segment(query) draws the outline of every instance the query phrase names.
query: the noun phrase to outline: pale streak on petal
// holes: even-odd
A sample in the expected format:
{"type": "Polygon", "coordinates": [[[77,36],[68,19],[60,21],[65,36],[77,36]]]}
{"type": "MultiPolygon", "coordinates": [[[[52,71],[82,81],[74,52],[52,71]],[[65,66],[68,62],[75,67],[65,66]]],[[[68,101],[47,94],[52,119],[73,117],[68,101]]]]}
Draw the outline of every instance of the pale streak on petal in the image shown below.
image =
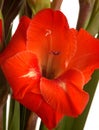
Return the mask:
{"type": "Polygon", "coordinates": [[[65,83],[62,81],[58,79],[58,83],[61,88],[65,91],[66,91],[66,83],[65,83]]]}
{"type": "Polygon", "coordinates": [[[66,84],[64,82],[60,82],[60,87],[64,90],[66,91],[66,84]]]}
{"type": "Polygon", "coordinates": [[[23,78],[27,77],[28,78],[33,78],[37,77],[37,73],[33,68],[29,70],[29,72],[19,77],[22,78],[23,76],[23,78]]]}
{"type": "Polygon", "coordinates": [[[69,63],[67,60],[65,63],[65,67],[67,68],[69,63]]]}
{"type": "Polygon", "coordinates": [[[46,36],[51,35],[52,31],[50,29],[46,29],[45,37],[46,36]]]}

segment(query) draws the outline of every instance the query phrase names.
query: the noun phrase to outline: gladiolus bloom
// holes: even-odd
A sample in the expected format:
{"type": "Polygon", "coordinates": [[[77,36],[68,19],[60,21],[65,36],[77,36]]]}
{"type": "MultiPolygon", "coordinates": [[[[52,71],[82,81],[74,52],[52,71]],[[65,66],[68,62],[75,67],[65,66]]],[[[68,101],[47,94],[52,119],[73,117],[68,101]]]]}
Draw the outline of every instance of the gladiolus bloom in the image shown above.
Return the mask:
{"type": "Polygon", "coordinates": [[[65,16],[59,11],[54,11],[50,9],[46,9],[41,11],[34,16],[32,20],[26,17],[22,17],[22,18],[16,31],[10,42],[6,48],[0,56],[1,61],[1,67],[8,81],[11,86],[13,95],[14,98],[25,106],[32,111],[38,114],[47,127],[50,129],[54,128],[63,116],[69,116],[76,117],[82,113],[88,102],[89,96],[83,89],[84,85],[90,80],[92,74],[95,69],[99,68],[99,40],[96,39],[87,32],[82,29],[78,31],[74,29],[70,29],[67,21],[65,16]]]}

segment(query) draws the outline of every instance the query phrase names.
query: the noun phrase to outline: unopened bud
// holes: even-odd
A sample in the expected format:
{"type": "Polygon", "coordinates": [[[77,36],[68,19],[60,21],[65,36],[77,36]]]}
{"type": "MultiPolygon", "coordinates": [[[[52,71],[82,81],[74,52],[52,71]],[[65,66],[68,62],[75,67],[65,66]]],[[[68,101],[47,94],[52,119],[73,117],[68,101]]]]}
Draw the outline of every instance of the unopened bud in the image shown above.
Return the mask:
{"type": "Polygon", "coordinates": [[[27,0],[28,3],[33,13],[34,14],[35,14],[39,11],[45,8],[50,8],[51,7],[51,3],[50,0],[27,0]]]}
{"type": "Polygon", "coordinates": [[[91,16],[93,9],[95,1],[96,0],[79,0],[80,9],[79,13],[79,17],[77,27],[77,29],[79,29],[83,27],[85,30],[87,26],[91,17],[91,16]]]}

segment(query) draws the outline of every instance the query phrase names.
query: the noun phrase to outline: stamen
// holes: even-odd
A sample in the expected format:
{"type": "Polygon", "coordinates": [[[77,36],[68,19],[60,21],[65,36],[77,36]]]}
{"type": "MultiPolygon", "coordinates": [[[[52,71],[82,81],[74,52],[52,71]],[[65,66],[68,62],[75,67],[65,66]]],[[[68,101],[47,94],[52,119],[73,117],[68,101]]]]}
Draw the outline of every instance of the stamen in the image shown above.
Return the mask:
{"type": "Polygon", "coordinates": [[[53,68],[53,64],[54,60],[56,57],[54,56],[57,56],[61,53],[59,51],[51,50],[50,52],[49,50],[49,55],[47,63],[46,72],[46,77],[51,79],[54,78],[55,74],[55,70],[53,68]]]}
{"type": "Polygon", "coordinates": [[[53,50],[48,53],[55,55],[59,55],[61,53],[58,51],[53,51],[53,50]]]}

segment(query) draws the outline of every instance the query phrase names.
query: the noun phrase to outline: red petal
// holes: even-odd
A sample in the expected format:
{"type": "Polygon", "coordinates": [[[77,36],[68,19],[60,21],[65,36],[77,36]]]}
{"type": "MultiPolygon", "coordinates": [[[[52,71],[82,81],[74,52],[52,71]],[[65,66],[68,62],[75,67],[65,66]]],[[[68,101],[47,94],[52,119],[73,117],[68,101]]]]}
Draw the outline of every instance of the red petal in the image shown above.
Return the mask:
{"type": "Polygon", "coordinates": [[[28,26],[30,22],[30,19],[29,18],[24,16],[24,17],[21,18],[19,25],[15,33],[10,42],[6,48],[0,56],[0,63],[7,59],[8,58],[25,49],[26,43],[26,34],[28,26]]]}
{"type": "Polygon", "coordinates": [[[80,89],[83,89],[83,87],[85,83],[85,78],[82,72],[76,68],[71,68],[71,69],[65,72],[65,74],[64,74],[57,79],[59,79],[64,80],[62,81],[67,82],[68,81],[69,82],[80,89]]]}
{"type": "Polygon", "coordinates": [[[35,93],[39,93],[39,86],[40,72],[37,59],[35,55],[30,52],[26,51],[22,51],[24,52],[19,53],[5,61],[2,65],[2,68],[5,75],[11,86],[13,91],[14,97],[18,99],[23,98],[23,95],[24,97],[26,90],[27,92],[27,89],[31,87],[31,91],[35,93]]]}
{"type": "Polygon", "coordinates": [[[66,61],[68,65],[68,63],[72,56],[74,55],[76,48],[75,31],[71,30],[69,30],[67,21],[65,16],[59,11],[54,11],[50,9],[46,9],[38,13],[32,20],[28,29],[27,38],[27,47],[28,49],[33,51],[37,56],[38,57],[41,64],[47,71],[50,67],[53,72],[54,70],[57,76],[64,71],[64,68],[66,68],[65,63],[66,61]],[[60,63],[59,61],[60,59],[60,63]]]}
{"type": "Polygon", "coordinates": [[[13,94],[14,98],[24,105],[29,109],[32,111],[37,113],[41,118],[45,124],[48,128],[52,128],[55,127],[60,120],[63,116],[63,114],[56,113],[56,111],[55,111],[46,103],[43,100],[40,94],[39,86],[40,82],[40,72],[37,59],[35,55],[28,51],[24,51],[20,53],[19,53],[5,61],[2,65],[2,68],[7,79],[12,88],[13,92],[13,94]]]}
{"type": "MultiPolygon", "coordinates": [[[[87,94],[84,90],[83,92],[83,87],[85,83],[85,79],[83,73],[81,71],[74,68],[75,69],[68,70],[65,74],[58,78],[58,80],[64,83],[66,87],[66,89],[68,96],[73,108],[74,108],[74,116],[76,116],[82,113],[88,102],[89,98],[88,92],[87,94]]],[[[63,87],[64,89],[64,84],[63,87]]]]}
{"type": "Polygon", "coordinates": [[[45,102],[43,101],[39,108],[39,109],[37,113],[41,118],[45,125],[50,129],[55,128],[53,127],[57,127],[56,126],[63,117],[64,115],[55,111],[52,107],[45,102]]]}
{"type": "Polygon", "coordinates": [[[66,74],[59,78],[55,80],[50,80],[43,78],[41,79],[40,88],[42,95],[43,96],[45,101],[53,107],[51,108],[53,108],[58,112],[63,113],[68,116],[72,116],[74,117],[79,115],[80,114],[81,114],[85,107],[88,101],[88,94],[81,89],[82,88],[83,80],[82,82],[83,78],[83,77],[80,75],[79,71],[75,72],[73,72],[77,70],[69,70],[71,71],[67,73],[67,76],[66,74]],[[79,80],[78,77],[79,74],[80,78],[79,76],[80,79],[82,77],[82,79],[76,83],[77,79],[79,80]],[[72,75],[72,77],[70,77],[71,73],[72,75]],[[75,85],[80,85],[82,86],[77,86],[75,85]],[[76,76],[77,74],[77,78],[76,80],[76,76]],[[68,77],[69,75],[69,78],[66,77],[68,77]],[[82,83],[79,82],[81,81],[82,83]]]}
{"type": "Polygon", "coordinates": [[[86,80],[85,83],[89,81],[87,80],[89,80],[91,75],[96,68],[99,68],[99,40],[97,39],[96,39],[87,32],[85,30],[81,29],[78,33],[78,37],[77,50],[75,57],[73,57],[72,64],[72,66],[77,68],[81,70],[84,74],[86,80]]]}
{"type": "Polygon", "coordinates": [[[63,116],[62,114],[58,113],[55,111],[46,103],[45,102],[40,95],[35,94],[31,92],[31,89],[29,89],[27,93],[24,95],[23,99],[20,99],[19,102],[20,102],[30,110],[34,112],[41,118],[43,122],[47,127],[48,128],[50,129],[56,127],[56,126],[59,122],[60,120],[63,116]]]}

